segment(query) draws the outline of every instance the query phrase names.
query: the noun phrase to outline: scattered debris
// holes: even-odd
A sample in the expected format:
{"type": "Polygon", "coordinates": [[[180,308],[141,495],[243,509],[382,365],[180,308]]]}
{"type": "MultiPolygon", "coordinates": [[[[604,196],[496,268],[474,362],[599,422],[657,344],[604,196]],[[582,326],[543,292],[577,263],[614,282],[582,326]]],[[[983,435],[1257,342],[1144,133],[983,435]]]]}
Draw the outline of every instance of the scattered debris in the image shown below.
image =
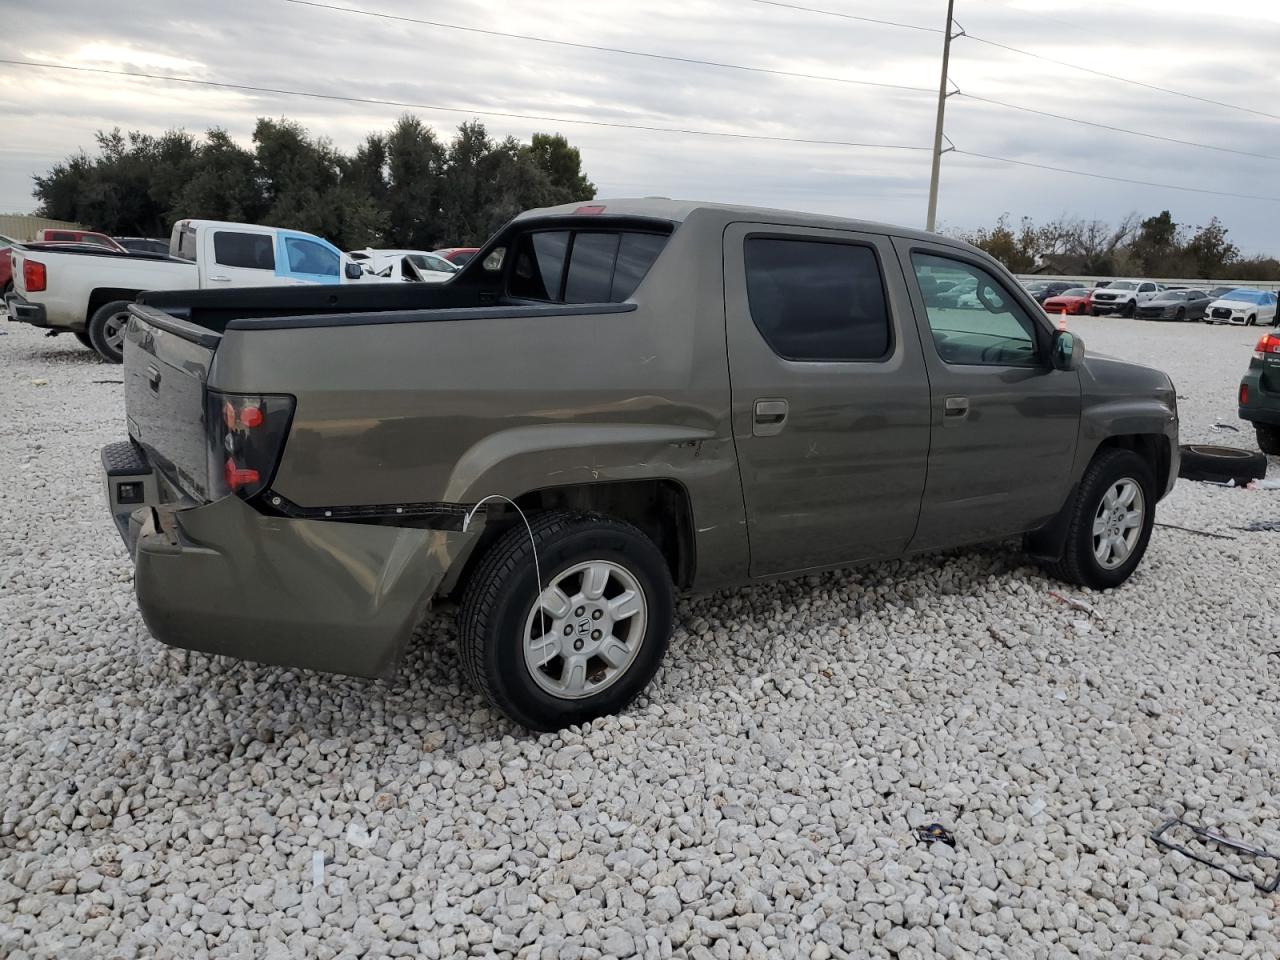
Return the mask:
{"type": "Polygon", "coordinates": [[[375,828],[372,834],[368,833],[366,827],[357,821],[352,821],[346,832],[346,840],[354,846],[364,849],[371,849],[377,842],[379,836],[380,828],[375,828]]]}
{"type": "Polygon", "coordinates": [[[1192,834],[1191,839],[1205,846],[1216,846],[1250,858],[1270,860],[1280,865],[1280,855],[1192,824],[1176,818],[1168,821],[1151,834],[1151,839],[1161,848],[1176,851],[1197,862],[1222,870],[1234,879],[1251,883],[1261,892],[1271,893],[1280,888],[1280,869],[1268,877],[1266,869],[1261,869],[1261,880],[1257,875],[1251,876],[1232,866],[1209,858],[1207,854],[1199,853],[1168,838],[1165,834],[1177,827],[1187,828],[1192,834]]]}
{"type": "Polygon", "coordinates": [[[1262,521],[1255,521],[1245,526],[1235,528],[1247,532],[1280,532],[1280,520],[1266,520],[1262,521]]]}
{"type": "Polygon", "coordinates": [[[124,381],[119,379],[102,379],[100,380],[94,380],[90,382],[93,384],[123,384],[124,381]]]}
{"type": "Polygon", "coordinates": [[[1072,622],[1072,626],[1078,634],[1086,634],[1090,632],[1092,628],[1088,619],[1074,619],[1072,622]]]}
{"type": "Polygon", "coordinates": [[[944,843],[952,847],[956,847],[956,841],[954,835],[939,823],[932,823],[914,828],[917,839],[925,844],[944,843]]]}
{"type": "Polygon", "coordinates": [[[1280,489],[1280,480],[1270,479],[1254,480],[1247,484],[1247,489],[1254,490],[1275,490],[1280,489]]]}
{"type": "Polygon", "coordinates": [[[1051,590],[1048,595],[1067,605],[1072,609],[1089,614],[1090,618],[1102,618],[1101,616],[1093,606],[1085,601],[1063,595],[1051,590]]]}
{"type": "Polygon", "coordinates": [[[46,378],[37,378],[30,381],[31,385],[38,386],[45,386],[49,384],[49,380],[46,378]]]}
{"type": "Polygon", "coordinates": [[[1221,431],[1239,432],[1239,427],[1234,425],[1216,421],[1212,426],[1213,429],[1221,431]]]}
{"type": "Polygon", "coordinates": [[[1235,537],[1203,530],[1157,521],[1154,525],[1161,528],[1172,529],[1207,537],[1226,540],[1235,540],[1235,537]]]}

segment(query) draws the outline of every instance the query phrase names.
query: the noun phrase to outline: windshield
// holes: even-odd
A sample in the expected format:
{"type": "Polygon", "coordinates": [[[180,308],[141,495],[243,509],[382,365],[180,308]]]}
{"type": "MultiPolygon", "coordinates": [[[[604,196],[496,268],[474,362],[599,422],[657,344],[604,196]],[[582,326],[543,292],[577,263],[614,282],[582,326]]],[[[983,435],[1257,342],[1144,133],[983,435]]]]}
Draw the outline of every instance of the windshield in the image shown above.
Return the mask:
{"type": "Polygon", "coordinates": [[[1090,291],[1084,288],[1070,288],[1057,295],[1061,297],[1084,297],[1088,296],[1090,291]]]}
{"type": "Polygon", "coordinates": [[[459,267],[442,258],[427,254],[415,254],[408,257],[417,269],[451,274],[459,271],[459,267]]]}
{"type": "Polygon", "coordinates": [[[1107,290],[1135,290],[1137,287],[1137,283],[1129,281],[1118,281],[1110,284],[1107,290]]]}
{"type": "Polygon", "coordinates": [[[1049,287],[1049,282],[1039,281],[1037,282],[1033,282],[1025,284],[1025,289],[1033,293],[1043,291],[1049,287]]]}
{"type": "Polygon", "coordinates": [[[1158,299],[1166,301],[1182,301],[1187,299],[1187,293],[1183,291],[1165,291],[1158,296],[1158,299]]]}
{"type": "Polygon", "coordinates": [[[1261,304],[1266,294],[1258,291],[1243,289],[1237,289],[1220,297],[1224,300],[1244,302],[1254,304],[1261,304]]]}

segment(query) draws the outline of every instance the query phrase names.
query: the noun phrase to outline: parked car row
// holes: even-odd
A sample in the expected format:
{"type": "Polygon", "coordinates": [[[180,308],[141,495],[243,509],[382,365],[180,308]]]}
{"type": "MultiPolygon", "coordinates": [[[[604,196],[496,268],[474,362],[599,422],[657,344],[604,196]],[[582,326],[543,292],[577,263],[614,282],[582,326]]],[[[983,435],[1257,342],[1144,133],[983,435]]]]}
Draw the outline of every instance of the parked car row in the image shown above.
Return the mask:
{"type": "Polygon", "coordinates": [[[1205,289],[1167,285],[1147,280],[1100,281],[1092,288],[1065,281],[1029,281],[1023,285],[1049,314],[1102,316],[1111,314],[1142,319],[1162,319],[1243,325],[1277,324],[1277,294],[1269,291],[1221,286],[1205,289]]]}

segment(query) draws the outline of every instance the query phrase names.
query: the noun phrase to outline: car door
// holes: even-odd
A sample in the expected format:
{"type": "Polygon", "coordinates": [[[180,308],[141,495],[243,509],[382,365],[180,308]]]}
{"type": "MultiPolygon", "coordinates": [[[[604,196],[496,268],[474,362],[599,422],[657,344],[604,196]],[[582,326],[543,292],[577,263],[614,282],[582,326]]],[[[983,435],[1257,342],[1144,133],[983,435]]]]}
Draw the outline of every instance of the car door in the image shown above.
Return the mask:
{"type": "Polygon", "coordinates": [[[1149,282],[1144,282],[1139,284],[1137,291],[1136,300],[1137,303],[1142,303],[1155,297],[1159,289],[1155,283],[1149,282]]]}
{"type": "Polygon", "coordinates": [[[954,247],[917,240],[895,240],[906,273],[924,350],[931,390],[931,441],[927,479],[918,530],[910,546],[923,549],[985,541],[1022,533],[1044,524],[1062,506],[1069,491],[1080,418],[1081,392],[1078,372],[1055,371],[1047,361],[1054,331],[1048,319],[1005,273],[979,255],[954,247]],[[976,283],[975,306],[953,308],[940,304],[928,294],[934,278],[971,279],[976,283]]]}
{"type": "Polygon", "coordinates": [[[731,385],[732,423],[741,474],[753,576],[767,576],[901,553],[915,531],[924,484],[929,440],[929,397],[927,380],[904,280],[889,238],[877,235],[756,223],[733,223],[724,232],[726,334],[731,385]]]}
{"type": "Polygon", "coordinates": [[[206,230],[203,261],[207,286],[215,288],[226,286],[266,286],[279,284],[276,274],[276,251],[272,231],[230,227],[212,227],[206,230]]]}
{"type": "Polygon", "coordinates": [[[277,242],[282,255],[278,260],[276,272],[285,282],[296,284],[338,284],[342,282],[342,257],[337,248],[309,234],[281,230],[277,232],[277,242]]]}
{"type": "Polygon", "coordinates": [[[1197,320],[1203,318],[1207,307],[1211,300],[1205,291],[1192,289],[1187,291],[1186,314],[1187,320],[1197,320]]]}

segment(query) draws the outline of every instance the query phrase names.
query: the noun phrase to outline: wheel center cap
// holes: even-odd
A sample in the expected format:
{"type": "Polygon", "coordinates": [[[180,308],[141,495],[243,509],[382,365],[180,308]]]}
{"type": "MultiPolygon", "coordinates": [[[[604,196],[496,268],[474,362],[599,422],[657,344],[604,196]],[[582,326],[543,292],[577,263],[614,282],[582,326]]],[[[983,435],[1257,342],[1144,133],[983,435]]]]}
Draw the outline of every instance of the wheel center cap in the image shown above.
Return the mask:
{"type": "Polygon", "coordinates": [[[577,621],[576,631],[579,637],[585,637],[590,634],[592,622],[589,617],[584,617],[577,621]]]}

